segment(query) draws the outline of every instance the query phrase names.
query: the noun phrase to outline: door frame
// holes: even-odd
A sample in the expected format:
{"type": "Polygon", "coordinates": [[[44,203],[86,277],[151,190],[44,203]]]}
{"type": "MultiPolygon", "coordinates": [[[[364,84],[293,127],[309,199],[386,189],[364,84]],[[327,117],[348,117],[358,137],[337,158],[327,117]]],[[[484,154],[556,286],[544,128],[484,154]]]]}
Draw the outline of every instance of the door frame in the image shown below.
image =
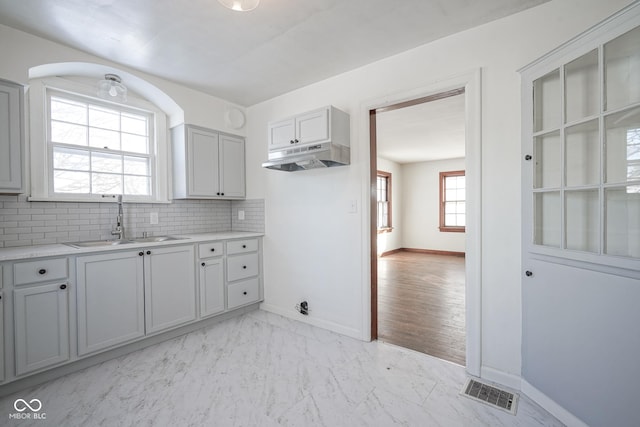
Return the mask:
{"type": "Polygon", "coordinates": [[[465,297],[466,357],[466,369],[469,374],[480,377],[481,371],[482,347],[481,342],[482,334],[481,237],[481,188],[481,68],[442,80],[427,86],[368,101],[362,104],[362,115],[366,124],[362,129],[369,150],[362,150],[369,154],[368,173],[362,199],[370,203],[363,203],[364,224],[363,231],[366,237],[365,259],[369,258],[362,275],[369,278],[367,287],[364,291],[365,298],[363,331],[369,331],[368,338],[372,340],[377,339],[377,276],[376,183],[377,163],[375,123],[375,111],[408,104],[422,98],[433,97],[457,89],[464,88],[465,102],[465,166],[467,181],[467,210],[465,271],[466,281],[465,297]]]}

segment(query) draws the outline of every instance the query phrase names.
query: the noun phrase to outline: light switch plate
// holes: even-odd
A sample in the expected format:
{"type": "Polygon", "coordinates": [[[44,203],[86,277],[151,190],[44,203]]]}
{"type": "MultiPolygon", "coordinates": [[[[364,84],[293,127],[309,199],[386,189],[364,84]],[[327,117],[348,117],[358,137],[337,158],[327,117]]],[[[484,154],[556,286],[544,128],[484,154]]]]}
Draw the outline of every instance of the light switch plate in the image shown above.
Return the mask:
{"type": "Polygon", "coordinates": [[[151,212],[150,215],[150,224],[153,225],[158,224],[159,220],[158,216],[158,212],[151,212]]]}
{"type": "Polygon", "coordinates": [[[244,220],[245,218],[245,211],[243,210],[238,210],[238,220],[244,220]]]}

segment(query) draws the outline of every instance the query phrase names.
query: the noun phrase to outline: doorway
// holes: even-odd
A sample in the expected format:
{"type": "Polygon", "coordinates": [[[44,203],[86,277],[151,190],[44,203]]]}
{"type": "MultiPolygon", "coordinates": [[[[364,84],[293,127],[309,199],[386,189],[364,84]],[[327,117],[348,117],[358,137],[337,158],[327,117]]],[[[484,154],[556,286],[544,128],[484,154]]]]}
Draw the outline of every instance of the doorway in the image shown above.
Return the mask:
{"type": "MultiPolygon", "coordinates": [[[[378,105],[373,104],[368,108],[370,143],[370,180],[369,184],[371,199],[370,207],[371,305],[371,339],[383,338],[379,333],[379,323],[378,308],[379,303],[378,288],[385,279],[383,271],[379,271],[379,260],[382,259],[388,267],[390,258],[379,258],[380,252],[385,252],[384,248],[378,248],[378,211],[377,174],[378,170],[377,123],[383,113],[455,96],[459,96],[465,98],[464,117],[464,129],[467,136],[465,144],[467,158],[464,162],[468,177],[473,178],[469,185],[474,195],[470,197],[468,211],[466,248],[459,252],[466,252],[466,258],[458,257],[458,279],[465,283],[461,299],[466,301],[466,307],[461,309],[466,322],[464,328],[464,358],[455,362],[465,364],[470,374],[479,375],[480,369],[480,265],[479,261],[480,235],[479,231],[480,217],[480,96],[480,70],[471,74],[452,79],[438,87],[399,96],[395,101],[386,99],[378,105]]],[[[406,258],[403,262],[412,257],[420,258],[422,266],[430,264],[442,266],[450,263],[439,260],[426,260],[430,257],[447,256],[460,254],[425,253],[405,251],[398,251],[406,258]]],[[[403,313],[406,318],[419,317],[412,315],[420,310],[406,309],[414,313],[403,313]]],[[[452,258],[445,258],[453,263],[457,261],[452,258]]],[[[435,357],[444,357],[436,353],[435,357]]],[[[397,213],[392,214],[397,218],[397,213]]]]}

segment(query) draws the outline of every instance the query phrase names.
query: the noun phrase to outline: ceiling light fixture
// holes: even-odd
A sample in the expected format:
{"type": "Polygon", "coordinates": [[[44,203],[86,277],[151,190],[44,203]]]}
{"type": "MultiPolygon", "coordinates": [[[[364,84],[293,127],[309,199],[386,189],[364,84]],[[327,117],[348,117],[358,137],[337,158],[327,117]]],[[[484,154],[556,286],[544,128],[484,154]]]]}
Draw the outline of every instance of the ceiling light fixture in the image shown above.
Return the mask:
{"type": "Polygon", "coordinates": [[[98,86],[98,96],[104,99],[121,102],[127,102],[127,88],[121,83],[121,79],[118,75],[112,74],[105,74],[105,79],[99,81],[98,86]]]}
{"type": "Polygon", "coordinates": [[[218,0],[221,4],[230,9],[236,11],[244,12],[245,11],[250,11],[256,8],[259,4],[260,0],[218,0]]]}

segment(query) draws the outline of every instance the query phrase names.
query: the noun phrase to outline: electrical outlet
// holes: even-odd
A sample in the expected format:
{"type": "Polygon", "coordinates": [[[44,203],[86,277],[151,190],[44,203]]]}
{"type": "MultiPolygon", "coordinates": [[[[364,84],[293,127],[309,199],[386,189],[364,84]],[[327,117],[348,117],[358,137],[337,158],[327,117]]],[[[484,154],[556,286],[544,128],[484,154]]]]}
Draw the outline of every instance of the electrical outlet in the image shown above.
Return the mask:
{"type": "Polygon", "coordinates": [[[150,223],[151,225],[155,225],[158,224],[159,221],[158,212],[151,212],[150,215],[150,223]]]}
{"type": "Polygon", "coordinates": [[[238,220],[245,220],[245,211],[243,210],[238,210],[238,220]]]}

